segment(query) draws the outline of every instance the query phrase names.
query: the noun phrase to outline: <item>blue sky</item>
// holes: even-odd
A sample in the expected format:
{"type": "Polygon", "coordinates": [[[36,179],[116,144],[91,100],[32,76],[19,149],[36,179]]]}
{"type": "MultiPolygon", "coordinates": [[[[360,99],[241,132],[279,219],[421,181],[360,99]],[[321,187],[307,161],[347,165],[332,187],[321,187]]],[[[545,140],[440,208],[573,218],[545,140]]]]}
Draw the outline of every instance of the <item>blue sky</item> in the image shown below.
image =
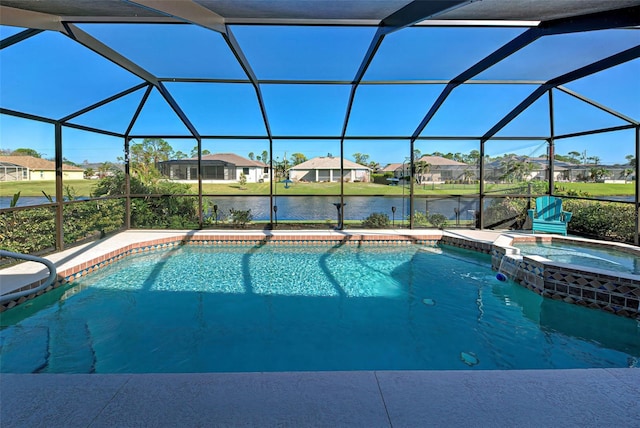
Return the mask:
{"type": "MultiPolygon", "coordinates": [[[[375,28],[232,26],[232,30],[258,79],[315,81],[306,84],[264,83],[261,88],[272,133],[276,136],[301,136],[300,140],[274,140],[274,158],[300,152],[309,157],[340,154],[340,139],[317,141],[303,137],[341,135],[352,80],[375,32],[375,28]],[[342,84],[318,84],[317,79],[342,84]]],[[[356,93],[346,136],[411,136],[445,85],[435,80],[449,80],[522,32],[524,28],[460,28],[420,27],[401,30],[386,37],[356,93]],[[434,80],[433,85],[410,84],[412,79],[434,80]],[[391,79],[405,83],[392,85],[376,83],[391,79]]],[[[476,77],[487,83],[463,85],[455,89],[420,136],[481,136],[537,87],[525,82],[532,79],[547,80],[640,43],[639,30],[611,30],[542,38],[476,77]],[[486,80],[507,78],[518,84],[496,85],[486,80]]],[[[46,32],[0,51],[0,106],[56,120],[142,82],[142,80],[58,33],[46,32]]],[[[79,27],[158,77],[229,79],[247,79],[219,33],[195,26],[173,25],[84,24],[79,27]]],[[[257,140],[203,140],[203,147],[213,152],[260,153],[269,146],[253,86],[247,83],[166,83],[166,87],[202,135],[264,136],[257,140]]],[[[640,60],[636,60],[571,83],[566,87],[639,121],[640,117],[640,60]]],[[[626,124],[622,120],[559,91],[554,91],[555,135],[626,124]]],[[[556,141],[556,153],[585,150],[603,163],[625,162],[625,156],[634,153],[634,134],[632,130],[556,141]]],[[[53,126],[0,114],[0,142],[3,149],[31,147],[51,158],[54,154],[53,126]]],[[[64,127],[64,157],[76,162],[114,161],[123,154],[121,139],[64,127]]],[[[188,131],[157,91],[153,91],[132,130],[132,135],[189,135],[188,131]]],[[[74,123],[124,133],[145,91],[141,90],[75,119],[74,123]]],[[[503,136],[549,136],[548,97],[543,97],[496,135],[503,136]]],[[[403,161],[410,153],[405,141],[345,141],[345,158],[363,152],[381,164],[403,161]]],[[[546,146],[538,141],[489,141],[486,152],[494,157],[508,152],[537,156],[546,153],[546,146]]],[[[465,153],[478,148],[477,140],[416,141],[416,147],[423,153],[440,152],[465,153]]],[[[196,142],[192,139],[180,140],[167,137],[173,148],[189,154],[196,142]]],[[[1,27],[0,35],[4,38],[22,29],[1,27]]]]}

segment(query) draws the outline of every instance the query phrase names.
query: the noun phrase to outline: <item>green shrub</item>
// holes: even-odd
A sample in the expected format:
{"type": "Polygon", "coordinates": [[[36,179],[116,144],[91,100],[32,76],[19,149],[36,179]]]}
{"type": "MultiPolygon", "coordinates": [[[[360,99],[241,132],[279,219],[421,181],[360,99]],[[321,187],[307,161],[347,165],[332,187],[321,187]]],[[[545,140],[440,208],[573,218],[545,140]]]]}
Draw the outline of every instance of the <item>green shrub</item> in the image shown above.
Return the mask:
{"type": "Polygon", "coordinates": [[[428,216],[429,223],[430,223],[435,227],[441,229],[445,226],[448,220],[446,216],[442,214],[437,213],[428,216]]]}
{"type": "Polygon", "coordinates": [[[29,254],[40,252],[49,249],[55,248],[55,209],[48,207],[46,208],[37,208],[8,212],[4,212],[0,214],[0,248],[9,251],[18,253],[29,254]]]}
{"type": "MultiPolygon", "coordinates": [[[[0,247],[6,250],[19,253],[32,254],[55,248],[55,208],[48,207],[46,208],[34,208],[2,213],[0,217],[0,228],[3,232],[0,236],[0,247]]],[[[63,205],[63,235],[65,244],[72,244],[90,238],[100,237],[124,227],[124,201],[116,199],[85,201],[63,205]]]]}
{"type": "Polygon", "coordinates": [[[71,244],[92,237],[102,237],[106,234],[117,230],[123,227],[125,219],[125,215],[124,200],[111,199],[109,200],[104,200],[80,202],[72,204],[68,204],[63,207],[63,217],[64,221],[63,225],[64,239],[65,244],[71,244]]]}
{"type": "Polygon", "coordinates": [[[376,212],[374,212],[367,217],[362,223],[362,226],[366,228],[376,229],[379,228],[387,228],[390,224],[390,220],[387,214],[376,212]]]}
{"type": "Polygon", "coordinates": [[[393,178],[394,174],[388,171],[382,174],[376,173],[372,173],[371,176],[371,181],[376,184],[388,185],[391,182],[387,181],[387,178],[393,178]]]}
{"type": "MultiPolygon", "coordinates": [[[[176,195],[187,195],[194,194],[191,188],[188,184],[163,181],[152,181],[145,183],[135,176],[131,176],[130,183],[131,194],[136,195],[131,202],[131,226],[135,228],[145,228],[172,229],[193,228],[198,226],[197,213],[197,198],[189,196],[172,196],[176,195]]],[[[118,172],[112,176],[102,178],[97,184],[93,196],[108,196],[121,195],[125,193],[125,178],[124,173],[118,172]]]]}
{"type": "Polygon", "coordinates": [[[528,200],[525,198],[493,198],[484,211],[484,227],[492,227],[501,228],[510,227],[513,229],[521,229],[527,219],[527,204],[528,200]]]}
{"type": "Polygon", "coordinates": [[[252,222],[253,216],[250,209],[248,210],[240,210],[230,209],[230,220],[234,226],[238,226],[243,228],[246,227],[246,224],[252,222]]]}
{"type": "Polygon", "coordinates": [[[414,214],[414,225],[417,226],[428,226],[430,223],[428,217],[428,213],[423,213],[419,211],[415,211],[414,214]]]}
{"type": "Polygon", "coordinates": [[[580,234],[598,238],[632,243],[634,241],[635,227],[634,223],[635,219],[634,205],[610,202],[606,202],[582,200],[563,199],[563,210],[572,212],[572,217],[568,225],[568,233],[580,234]]]}

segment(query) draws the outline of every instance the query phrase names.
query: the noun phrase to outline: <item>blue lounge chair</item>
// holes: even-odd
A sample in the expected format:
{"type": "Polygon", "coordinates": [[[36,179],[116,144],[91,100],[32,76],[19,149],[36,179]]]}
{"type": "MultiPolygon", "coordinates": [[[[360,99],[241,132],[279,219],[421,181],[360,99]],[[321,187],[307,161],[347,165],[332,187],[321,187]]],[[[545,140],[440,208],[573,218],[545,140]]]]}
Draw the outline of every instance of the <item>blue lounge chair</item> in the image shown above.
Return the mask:
{"type": "Polygon", "coordinates": [[[536,231],[540,232],[559,233],[563,235],[567,235],[567,225],[572,216],[572,212],[563,211],[562,206],[562,199],[551,196],[537,197],[535,203],[535,209],[529,209],[528,214],[533,223],[532,230],[535,234],[536,231]]]}

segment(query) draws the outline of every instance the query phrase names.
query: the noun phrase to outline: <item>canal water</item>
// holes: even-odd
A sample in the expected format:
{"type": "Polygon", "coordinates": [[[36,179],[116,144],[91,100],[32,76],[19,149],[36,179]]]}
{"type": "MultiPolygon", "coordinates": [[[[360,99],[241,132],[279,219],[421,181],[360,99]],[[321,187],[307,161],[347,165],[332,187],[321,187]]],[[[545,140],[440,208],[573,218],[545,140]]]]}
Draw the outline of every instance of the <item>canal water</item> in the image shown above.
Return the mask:
{"type": "MultiPolygon", "coordinates": [[[[287,221],[322,220],[335,221],[337,217],[337,206],[340,202],[340,198],[335,196],[274,196],[274,214],[278,220],[287,221]]],[[[394,197],[344,196],[344,220],[363,220],[374,212],[387,214],[390,219],[400,220],[408,217],[410,211],[409,204],[409,197],[394,197]]],[[[414,198],[414,210],[419,212],[433,214],[437,213],[445,215],[449,220],[473,220],[475,212],[478,208],[478,198],[451,197],[447,198],[414,198]]],[[[269,220],[270,209],[268,196],[260,197],[226,196],[224,197],[207,197],[210,202],[209,206],[217,205],[219,219],[227,217],[231,209],[240,210],[250,210],[254,220],[269,220]]],[[[20,197],[17,206],[28,206],[49,203],[45,197],[20,197]]],[[[0,197],[0,208],[9,208],[11,197],[0,197]]]]}

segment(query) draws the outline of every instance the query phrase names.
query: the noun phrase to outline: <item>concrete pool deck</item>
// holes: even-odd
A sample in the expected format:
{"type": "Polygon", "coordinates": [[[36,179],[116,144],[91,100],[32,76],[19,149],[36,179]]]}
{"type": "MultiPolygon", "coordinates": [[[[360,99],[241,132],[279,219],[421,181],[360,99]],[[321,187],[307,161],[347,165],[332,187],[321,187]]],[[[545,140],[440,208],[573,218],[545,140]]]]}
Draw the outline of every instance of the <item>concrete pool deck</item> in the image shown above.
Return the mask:
{"type": "Polygon", "coordinates": [[[640,369],[580,369],[575,370],[485,371],[394,371],[172,374],[55,375],[51,374],[4,374],[0,377],[1,417],[0,424],[4,427],[329,427],[602,427],[640,427],[640,369]]]}
{"type": "MultiPolygon", "coordinates": [[[[640,427],[640,369],[623,369],[524,370],[494,371],[467,370],[453,371],[393,371],[155,374],[0,374],[0,427],[116,427],[129,426],[173,427],[219,426],[364,427],[598,427],[605,426],[640,427]]],[[[128,231],[109,238],[76,247],[47,257],[62,271],[118,249],[124,244],[184,235],[185,231],[128,231]]],[[[0,271],[0,292],[6,293],[47,274],[38,263],[23,263],[0,271]]],[[[491,243],[505,232],[467,230],[433,231],[432,233],[491,243]]],[[[348,235],[346,231],[312,231],[298,232],[272,231],[271,234],[299,234],[323,236],[348,235]]],[[[389,230],[366,232],[383,236],[391,233],[425,235],[426,231],[389,230]]],[[[261,231],[215,231],[216,234],[253,235],[261,231]]]]}

